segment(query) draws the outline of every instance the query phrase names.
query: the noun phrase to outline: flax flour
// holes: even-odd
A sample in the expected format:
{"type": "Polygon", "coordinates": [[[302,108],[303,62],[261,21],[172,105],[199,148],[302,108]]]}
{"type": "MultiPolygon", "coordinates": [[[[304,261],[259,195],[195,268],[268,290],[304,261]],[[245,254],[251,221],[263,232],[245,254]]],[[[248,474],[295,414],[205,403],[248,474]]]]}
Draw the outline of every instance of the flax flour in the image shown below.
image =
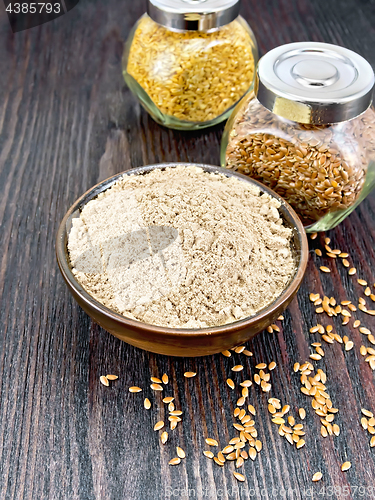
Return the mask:
{"type": "Polygon", "coordinates": [[[284,226],[278,210],[279,202],[252,185],[222,174],[207,173],[195,166],[180,166],[163,169],[156,169],[144,175],[125,175],[110,188],[86,205],[78,218],[73,219],[68,244],[71,263],[74,275],[88,293],[105,306],[128,317],[154,325],[185,328],[205,327],[226,324],[253,315],[271,303],[280,295],[295,273],[296,267],[291,248],[292,230],[284,226]]]}

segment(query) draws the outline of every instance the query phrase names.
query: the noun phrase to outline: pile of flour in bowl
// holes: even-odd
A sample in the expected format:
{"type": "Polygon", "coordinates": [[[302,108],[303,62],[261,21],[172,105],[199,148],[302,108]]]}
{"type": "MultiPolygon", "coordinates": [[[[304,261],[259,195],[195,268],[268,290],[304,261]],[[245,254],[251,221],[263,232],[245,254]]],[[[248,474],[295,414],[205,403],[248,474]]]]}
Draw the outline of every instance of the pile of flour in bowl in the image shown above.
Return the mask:
{"type": "Polygon", "coordinates": [[[155,170],[143,175],[125,175],[110,188],[85,205],[78,218],[73,219],[68,241],[68,248],[73,274],[85,290],[103,305],[127,317],[155,325],[180,328],[199,328],[227,324],[253,315],[273,302],[284,290],[297,270],[291,247],[292,229],[284,226],[278,210],[280,203],[251,184],[223,174],[208,173],[196,166],[179,166],[155,170]]]}

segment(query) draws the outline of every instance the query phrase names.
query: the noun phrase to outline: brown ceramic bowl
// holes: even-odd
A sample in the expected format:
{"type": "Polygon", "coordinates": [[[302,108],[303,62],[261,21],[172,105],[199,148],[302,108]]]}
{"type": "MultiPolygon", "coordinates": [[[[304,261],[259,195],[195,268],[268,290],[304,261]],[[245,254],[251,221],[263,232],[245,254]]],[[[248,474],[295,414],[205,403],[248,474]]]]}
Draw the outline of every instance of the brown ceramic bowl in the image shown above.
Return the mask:
{"type": "Polygon", "coordinates": [[[71,220],[78,215],[83,206],[99,194],[112,186],[120,176],[134,174],[141,175],[157,168],[164,168],[178,165],[176,163],[152,165],[136,168],[116,175],[96,185],[75,202],[65,215],[58,230],[56,245],[57,260],[61,272],[73,296],[85,312],[96,322],[106,330],[125,342],[148,351],[173,356],[201,356],[213,354],[243,343],[254,337],[257,333],[267,328],[284,311],[298,291],[305,272],[308,258],[308,245],[305,231],[302,224],[294,211],[281,197],[264,185],[250,178],[232,171],[214,166],[195,164],[208,172],[219,172],[229,177],[235,177],[244,182],[255,184],[264,192],[274,197],[281,202],[280,211],[286,225],[293,228],[293,243],[297,267],[296,273],[285,290],[274,302],[254,316],[221,326],[198,329],[181,329],[155,326],[136,321],[125,317],[105,307],[88,294],[76,280],[71,270],[67,248],[67,239],[71,226],[71,220]]]}

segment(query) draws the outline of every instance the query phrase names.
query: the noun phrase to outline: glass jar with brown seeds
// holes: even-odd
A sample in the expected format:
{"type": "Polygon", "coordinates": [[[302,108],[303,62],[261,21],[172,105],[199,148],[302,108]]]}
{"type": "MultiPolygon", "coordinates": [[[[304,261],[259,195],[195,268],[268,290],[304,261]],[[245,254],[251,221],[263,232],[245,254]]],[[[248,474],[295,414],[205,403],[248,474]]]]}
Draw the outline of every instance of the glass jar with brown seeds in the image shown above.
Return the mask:
{"type": "Polygon", "coordinates": [[[307,231],[313,232],[329,230],[342,221],[367,195],[375,185],[375,112],[371,106],[374,75],[370,65],[361,56],[343,48],[321,43],[304,42],[287,45],[274,49],[260,60],[257,70],[255,92],[248,95],[238,104],[227,124],[222,143],[222,165],[261,181],[286,199],[301,217],[307,231]],[[359,83],[356,72],[362,77],[359,83]]]}

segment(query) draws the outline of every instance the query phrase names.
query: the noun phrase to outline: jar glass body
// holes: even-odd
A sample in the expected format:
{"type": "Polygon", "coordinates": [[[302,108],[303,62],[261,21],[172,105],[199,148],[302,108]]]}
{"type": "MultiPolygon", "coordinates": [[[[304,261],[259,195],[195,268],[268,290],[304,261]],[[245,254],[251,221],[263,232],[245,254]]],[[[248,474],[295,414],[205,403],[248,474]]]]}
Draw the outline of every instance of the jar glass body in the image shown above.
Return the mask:
{"type": "Polygon", "coordinates": [[[197,31],[175,31],[157,24],[146,13],[136,23],[126,42],[122,62],[124,78],[131,91],[137,96],[143,106],[156,122],[169,128],[191,130],[203,128],[214,125],[226,119],[234,106],[252,86],[255,66],[258,56],[255,38],[248,24],[240,16],[229,24],[207,32],[197,31]]]}
{"type": "Polygon", "coordinates": [[[236,107],[226,125],[221,146],[221,163],[223,167],[230,168],[261,181],[282,196],[297,212],[305,226],[306,232],[325,231],[336,226],[357,207],[375,186],[375,111],[371,106],[361,115],[348,121],[326,125],[306,125],[287,120],[268,111],[251,92],[236,107]]]}

